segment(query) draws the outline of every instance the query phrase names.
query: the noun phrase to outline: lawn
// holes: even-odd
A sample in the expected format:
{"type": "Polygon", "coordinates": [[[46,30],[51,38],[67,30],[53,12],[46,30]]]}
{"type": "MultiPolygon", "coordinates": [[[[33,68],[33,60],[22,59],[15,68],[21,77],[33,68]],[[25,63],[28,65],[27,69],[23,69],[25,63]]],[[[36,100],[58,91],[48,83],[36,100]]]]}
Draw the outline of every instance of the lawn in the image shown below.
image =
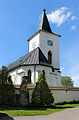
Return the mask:
{"type": "Polygon", "coordinates": [[[71,108],[79,106],[79,104],[67,104],[63,105],[59,105],[51,106],[49,108],[45,108],[31,107],[0,107],[0,113],[5,113],[9,115],[10,116],[29,116],[42,115],[47,115],[51,113],[58,112],[56,111],[61,111],[65,109],[71,108]]]}

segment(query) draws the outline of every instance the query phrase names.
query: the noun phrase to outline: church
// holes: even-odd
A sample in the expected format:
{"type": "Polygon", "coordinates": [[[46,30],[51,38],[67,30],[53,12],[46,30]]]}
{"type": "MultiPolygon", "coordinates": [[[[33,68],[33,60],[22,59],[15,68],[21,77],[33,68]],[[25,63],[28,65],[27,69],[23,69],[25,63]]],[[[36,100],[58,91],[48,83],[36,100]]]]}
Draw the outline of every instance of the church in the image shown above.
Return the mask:
{"type": "Polygon", "coordinates": [[[29,45],[29,53],[24,56],[20,58],[19,59],[8,66],[9,73],[12,79],[14,85],[21,85],[22,81],[22,77],[27,76],[28,76],[28,80],[27,83],[30,84],[35,84],[38,78],[40,72],[44,72],[46,79],[47,82],[49,86],[61,86],[61,75],[59,59],[59,39],[60,35],[53,33],[50,27],[46,14],[45,10],[44,8],[42,18],[37,32],[32,36],[28,39],[29,45]]]}
{"type": "MultiPolygon", "coordinates": [[[[11,77],[16,90],[16,95],[20,95],[21,90],[22,86],[21,86],[24,79],[28,79],[26,81],[27,86],[27,90],[25,92],[28,90],[29,94],[29,98],[27,97],[29,100],[30,103],[31,101],[31,97],[35,84],[36,83],[40,72],[43,72],[45,75],[46,80],[52,93],[53,93],[54,101],[56,103],[68,102],[73,101],[79,101],[79,88],[75,87],[62,87],[61,82],[61,73],[60,69],[59,52],[59,38],[62,36],[55,33],[53,33],[49,24],[48,19],[46,15],[46,11],[44,8],[40,24],[37,32],[28,39],[29,45],[29,50],[28,54],[27,54],[20,58],[19,59],[8,66],[9,74],[11,77]]],[[[23,103],[21,104],[25,104],[26,99],[22,96],[21,102],[23,103]]]]}

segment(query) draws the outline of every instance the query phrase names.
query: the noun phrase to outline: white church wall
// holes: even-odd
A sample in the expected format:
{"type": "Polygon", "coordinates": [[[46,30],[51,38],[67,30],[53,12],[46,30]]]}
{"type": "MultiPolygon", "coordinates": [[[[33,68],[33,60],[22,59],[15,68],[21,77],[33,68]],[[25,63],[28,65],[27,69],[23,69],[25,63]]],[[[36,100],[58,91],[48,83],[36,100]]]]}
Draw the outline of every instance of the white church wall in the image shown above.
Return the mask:
{"type": "Polygon", "coordinates": [[[52,64],[53,64],[55,68],[60,68],[59,61],[59,37],[55,35],[41,31],[40,34],[40,47],[42,51],[48,60],[48,51],[50,50],[52,53],[52,64]],[[53,42],[53,46],[48,46],[47,41],[50,40],[53,42]]]}
{"type": "Polygon", "coordinates": [[[29,41],[29,52],[30,52],[39,46],[39,38],[40,34],[39,33],[30,40],[29,41]],[[34,49],[33,47],[34,44],[34,49]]]}
{"type": "Polygon", "coordinates": [[[61,83],[61,72],[60,72],[57,70],[55,70],[56,76],[56,86],[62,86],[61,83]]]}
{"type": "Polygon", "coordinates": [[[11,76],[13,83],[13,84],[20,85],[21,85],[22,81],[22,77],[25,76],[29,75],[28,74],[28,71],[30,68],[31,72],[31,83],[35,84],[34,83],[34,66],[24,66],[20,67],[10,72],[9,73],[10,77],[11,76]]]}
{"type": "MultiPolygon", "coordinates": [[[[42,72],[43,69],[45,72],[45,74],[46,80],[49,86],[61,86],[61,74],[56,71],[55,73],[52,72],[52,68],[50,67],[43,66],[41,65],[37,65],[36,67],[36,71],[38,71],[42,72]]],[[[37,77],[35,78],[38,78],[39,73],[38,75],[37,73],[37,77]]],[[[36,80],[37,80],[38,79],[36,79],[36,80]]]]}
{"type": "Polygon", "coordinates": [[[16,74],[16,70],[12,70],[14,71],[9,72],[9,74],[11,77],[13,84],[16,84],[17,83],[16,74]],[[16,80],[16,81],[15,82],[15,80],[16,80]]]}
{"type": "Polygon", "coordinates": [[[20,85],[21,85],[22,81],[22,78],[20,74],[18,75],[17,73],[16,77],[17,75],[17,82],[16,80],[15,84],[20,85]]]}
{"type": "Polygon", "coordinates": [[[22,67],[25,72],[25,76],[28,76],[28,70],[31,70],[31,83],[35,84],[34,83],[34,66],[24,66],[22,67]]]}
{"type": "Polygon", "coordinates": [[[40,65],[35,65],[37,66],[23,66],[16,69],[10,72],[9,74],[12,78],[13,84],[20,85],[21,85],[22,81],[22,77],[24,76],[28,76],[28,70],[31,70],[31,83],[34,84],[35,84],[37,80],[39,75],[39,70],[41,73],[43,69],[45,71],[45,75],[47,82],[49,86],[61,86],[61,74],[58,72],[57,71],[53,72],[52,73],[52,68],[50,67],[48,67],[40,65]]]}

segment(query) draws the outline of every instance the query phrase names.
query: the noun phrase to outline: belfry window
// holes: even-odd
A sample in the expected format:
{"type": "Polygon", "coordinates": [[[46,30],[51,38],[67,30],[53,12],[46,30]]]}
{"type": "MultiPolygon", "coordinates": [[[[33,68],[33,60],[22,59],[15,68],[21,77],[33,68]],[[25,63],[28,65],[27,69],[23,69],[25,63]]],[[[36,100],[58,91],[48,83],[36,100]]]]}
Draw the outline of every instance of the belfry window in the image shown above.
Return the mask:
{"type": "Polygon", "coordinates": [[[28,83],[31,83],[31,70],[28,70],[28,76],[29,78],[28,83]]]}
{"type": "Polygon", "coordinates": [[[48,51],[48,61],[51,65],[52,61],[52,55],[51,51],[48,51]]]}

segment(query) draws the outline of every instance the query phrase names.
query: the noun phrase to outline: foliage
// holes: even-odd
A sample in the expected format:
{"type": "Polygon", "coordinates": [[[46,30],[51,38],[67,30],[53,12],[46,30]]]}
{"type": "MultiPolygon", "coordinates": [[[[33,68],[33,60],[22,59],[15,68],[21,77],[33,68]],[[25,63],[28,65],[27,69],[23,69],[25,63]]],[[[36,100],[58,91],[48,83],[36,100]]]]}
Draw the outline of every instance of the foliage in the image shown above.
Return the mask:
{"type": "Polygon", "coordinates": [[[43,106],[44,105],[48,105],[54,102],[54,99],[50,90],[46,81],[45,76],[42,71],[39,75],[38,80],[35,87],[33,92],[32,95],[32,103],[36,105],[43,106]]]}
{"type": "Polygon", "coordinates": [[[0,71],[0,84],[12,84],[11,77],[10,75],[9,77],[9,73],[6,66],[2,66],[2,69],[0,71]]]}
{"type": "Polygon", "coordinates": [[[0,85],[0,104],[5,105],[10,105],[14,104],[15,96],[15,90],[13,85],[7,85],[9,84],[5,85],[0,85]]]}
{"type": "Polygon", "coordinates": [[[43,108],[35,107],[16,107],[18,106],[11,107],[7,106],[9,107],[1,107],[0,105],[0,113],[5,113],[9,115],[10,116],[30,116],[43,115],[47,115],[51,113],[57,112],[58,111],[62,111],[62,110],[71,108],[79,106],[79,104],[66,104],[64,105],[57,105],[54,107],[50,106],[52,107],[43,108]]]}
{"type": "Polygon", "coordinates": [[[71,78],[72,77],[66,76],[62,76],[61,79],[61,84],[66,87],[73,87],[73,82],[71,78]]]}
{"type": "Polygon", "coordinates": [[[2,69],[0,71],[0,104],[4,105],[8,104],[7,105],[13,104],[15,99],[15,91],[14,87],[12,83],[11,76],[9,76],[9,73],[6,66],[2,66],[2,69]]]}

